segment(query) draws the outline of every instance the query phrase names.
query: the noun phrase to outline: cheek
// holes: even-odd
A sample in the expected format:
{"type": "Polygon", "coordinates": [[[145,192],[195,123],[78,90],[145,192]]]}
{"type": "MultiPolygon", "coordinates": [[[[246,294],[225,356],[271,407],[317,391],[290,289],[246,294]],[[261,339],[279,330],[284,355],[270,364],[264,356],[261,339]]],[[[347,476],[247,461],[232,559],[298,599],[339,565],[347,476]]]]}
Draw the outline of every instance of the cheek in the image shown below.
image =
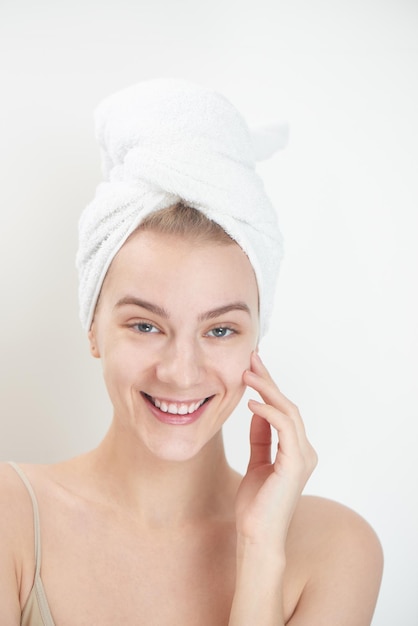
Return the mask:
{"type": "Polygon", "coordinates": [[[241,348],[239,351],[231,351],[225,350],[223,356],[218,359],[218,367],[221,367],[223,374],[223,378],[225,385],[232,389],[242,392],[245,388],[243,377],[244,371],[250,368],[250,360],[251,354],[254,349],[255,348],[246,346],[241,348]]]}
{"type": "Polygon", "coordinates": [[[139,371],[143,365],[143,359],[138,355],[138,351],[133,349],[130,345],[126,345],[122,342],[116,342],[114,343],[105,345],[102,352],[102,359],[103,375],[108,388],[113,386],[126,384],[132,385],[138,376],[139,371]]]}

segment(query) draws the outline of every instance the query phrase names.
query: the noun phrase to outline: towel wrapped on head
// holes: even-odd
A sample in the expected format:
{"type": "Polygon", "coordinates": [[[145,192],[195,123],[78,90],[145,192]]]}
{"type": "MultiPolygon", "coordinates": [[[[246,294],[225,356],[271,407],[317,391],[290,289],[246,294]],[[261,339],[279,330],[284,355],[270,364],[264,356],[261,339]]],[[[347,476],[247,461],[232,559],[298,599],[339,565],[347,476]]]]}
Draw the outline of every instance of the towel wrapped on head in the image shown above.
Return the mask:
{"type": "Polygon", "coordinates": [[[200,85],[177,79],[155,79],[131,86],[105,99],[96,110],[96,134],[102,150],[104,181],[99,184],[93,201],[85,208],[79,223],[79,247],[78,256],[80,315],[84,329],[90,328],[99,294],[110,263],[129,236],[149,214],[182,201],[200,211],[223,228],[247,254],[256,275],[260,301],[260,335],[266,331],[273,304],[276,279],[282,253],[282,241],[275,210],[266,194],[261,179],[255,170],[255,161],[268,156],[286,144],[287,129],[283,126],[270,126],[251,132],[242,116],[224,96],[200,85]]]}

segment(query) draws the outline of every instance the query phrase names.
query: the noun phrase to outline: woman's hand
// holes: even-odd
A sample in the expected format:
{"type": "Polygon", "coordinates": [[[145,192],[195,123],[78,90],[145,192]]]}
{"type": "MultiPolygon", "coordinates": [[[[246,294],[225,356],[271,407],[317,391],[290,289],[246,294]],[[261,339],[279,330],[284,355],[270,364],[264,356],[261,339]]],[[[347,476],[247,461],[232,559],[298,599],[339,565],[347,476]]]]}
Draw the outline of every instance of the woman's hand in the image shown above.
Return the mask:
{"type": "Polygon", "coordinates": [[[306,436],[303,424],[297,407],[283,396],[259,358],[255,353],[251,359],[251,369],[244,373],[244,382],[259,394],[264,402],[249,401],[249,406],[254,414],[251,427],[251,454],[247,472],[238,490],[236,506],[237,546],[236,584],[228,626],[284,626],[288,624],[353,624],[364,626],[370,624],[379,588],[382,570],[382,550],[373,530],[354,512],[329,501],[311,503],[304,511],[312,511],[314,520],[308,519],[304,525],[313,524],[316,539],[305,549],[304,562],[309,570],[309,585],[303,585],[295,610],[283,596],[286,566],[286,539],[289,526],[303,489],[317,462],[317,456],[306,436]],[[271,428],[276,430],[279,441],[275,458],[271,460],[271,428]]]}
{"type": "Polygon", "coordinates": [[[250,434],[251,454],[247,472],[243,479],[237,495],[236,516],[238,539],[253,545],[265,546],[274,553],[277,546],[276,556],[284,555],[284,547],[288,528],[302,491],[317,462],[317,455],[307,438],[302,420],[297,407],[283,395],[273,380],[257,354],[253,353],[251,359],[251,369],[244,373],[244,383],[258,392],[264,402],[250,400],[248,404],[253,414],[250,434]],[[278,435],[278,445],[275,459],[271,460],[271,428],[275,429],[278,435]]]}
{"type": "Polygon", "coordinates": [[[247,472],[242,481],[237,494],[236,507],[237,549],[237,567],[236,586],[228,626],[284,626],[283,584],[286,561],[285,547],[288,528],[302,491],[317,462],[316,453],[307,439],[298,409],[282,394],[257,355],[253,353],[251,360],[251,369],[246,371],[243,376],[245,384],[258,392],[264,402],[249,400],[249,407],[253,413],[250,435],[251,453],[247,472]],[[275,459],[271,459],[271,428],[276,430],[279,440],[275,459]]]}

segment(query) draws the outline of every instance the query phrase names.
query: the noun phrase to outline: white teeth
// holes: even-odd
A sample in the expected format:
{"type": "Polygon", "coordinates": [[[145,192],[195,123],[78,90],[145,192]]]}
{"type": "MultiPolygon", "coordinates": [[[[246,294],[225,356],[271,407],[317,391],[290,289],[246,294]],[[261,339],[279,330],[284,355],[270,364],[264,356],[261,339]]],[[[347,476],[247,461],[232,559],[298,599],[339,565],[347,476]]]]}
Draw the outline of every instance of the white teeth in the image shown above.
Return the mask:
{"type": "Polygon", "coordinates": [[[200,401],[189,404],[183,403],[178,404],[173,402],[169,403],[165,401],[150,397],[155,406],[165,413],[184,415],[194,413],[205,401],[205,399],[200,401]]]}

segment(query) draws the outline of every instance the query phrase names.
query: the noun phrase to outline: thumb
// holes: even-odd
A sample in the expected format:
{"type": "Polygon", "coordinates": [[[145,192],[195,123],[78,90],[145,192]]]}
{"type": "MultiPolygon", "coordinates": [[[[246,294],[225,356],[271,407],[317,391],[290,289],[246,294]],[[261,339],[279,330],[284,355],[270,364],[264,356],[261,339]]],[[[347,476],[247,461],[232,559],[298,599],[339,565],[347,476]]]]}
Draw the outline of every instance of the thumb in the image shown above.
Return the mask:
{"type": "Polygon", "coordinates": [[[250,430],[250,447],[251,449],[248,469],[254,468],[262,465],[271,463],[271,441],[272,441],[270,424],[263,418],[256,414],[254,414],[252,418],[250,430]]]}

